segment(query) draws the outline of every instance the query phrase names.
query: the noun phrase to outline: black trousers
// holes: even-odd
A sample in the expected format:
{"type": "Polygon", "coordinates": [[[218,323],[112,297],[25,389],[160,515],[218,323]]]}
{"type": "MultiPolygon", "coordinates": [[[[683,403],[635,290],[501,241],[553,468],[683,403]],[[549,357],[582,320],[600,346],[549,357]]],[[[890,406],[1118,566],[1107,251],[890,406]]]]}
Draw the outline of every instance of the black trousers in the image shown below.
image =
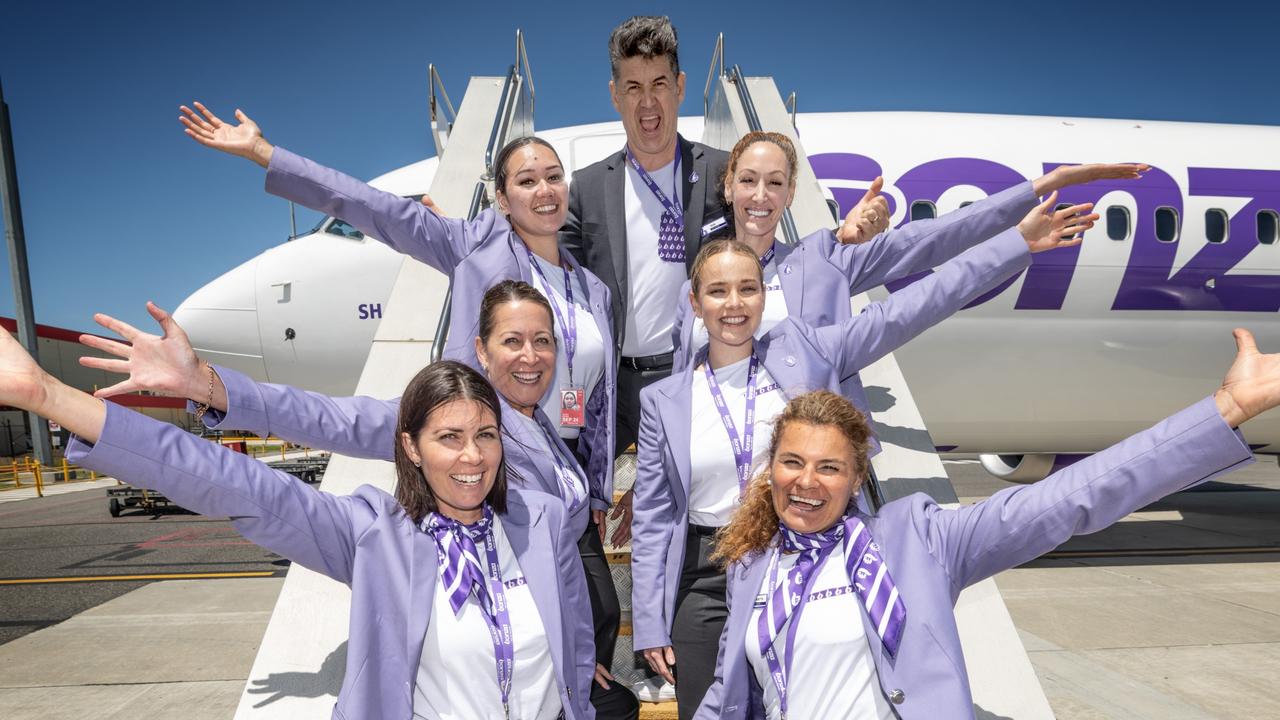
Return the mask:
{"type": "Polygon", "coordinates": [[[617,418],[615,430],[615,443],[614,458],[618,457],[632,444],[637,440],[641,409],[639,397],[643,388],[671,374],[671,368],[637,371],[621,364],[618,371],[617,384],[617,418]]]}
{"type": "Polygon", "coordinates": [[[675,674],[677,682],[675,686],[680,720],[690,720],[713,682],[721,634],[727,619],[727,575],[707,559],[713,549],[714,529],[690,525],[686,537],[685,557],[677,594],[671,634],[676,661],[675,674]]]}
{"type": "MultiPolygon", "coordinates": [[[[621,617],[620,605],[596,524],[589,520],[587,528],[577,543],[585,574],[593,621],[596,661],[608,669],[612,666],[621,617]]],[[[639,713],[639,702],[630,690],[616,682],[611,682],[608,691],[593,682],[591,700],[598,720],[637,720],[639,713]]],[[[584,465],[578,452],[576,439],[565,443],[584,465]]]]}

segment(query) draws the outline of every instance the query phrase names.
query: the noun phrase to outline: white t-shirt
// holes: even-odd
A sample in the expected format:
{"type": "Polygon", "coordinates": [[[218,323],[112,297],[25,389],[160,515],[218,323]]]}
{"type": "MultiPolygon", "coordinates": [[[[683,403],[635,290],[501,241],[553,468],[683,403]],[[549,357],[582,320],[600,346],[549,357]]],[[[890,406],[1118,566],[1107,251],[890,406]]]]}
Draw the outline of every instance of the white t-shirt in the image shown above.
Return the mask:
{"type": "Polygon", "coordinates": [[[525,424],[529,427],[538,451],[545,454],[555,471],[559,482],[557,489],[559,497],[567,499],[566,507],[571,508],[577,505],[578,501],[586,497],[588,487],[576,459],[557,454],[543,428],[536,420],[517,411],[510,414],[520,422],[525,424]],[[568,499],[565,493],[571,483],[574,498],[568,499]],[[560,457],[560,463],[555,462],[556,457],[560,457]]]}
{"type": "MultiPolygon", "coordinates": [[[[735,460],[729,436],[708,385],[704,369],[699,367],[693,370],[691,434],[690,469],[689,523],[714,527],[725,526],[740,503],[740,490],[735,460]]],[[[784,409],[786,399],[762,364],[757,370],[752,475],[766,459],[773,428],[773,419],[784,409]]],[[[716,369],[715,377],[740,438],[744,435],[747,378],[750,358],[716,369]]]]}
{"type": "MultiPolygon", "coordinates": [[[[573,440],[580,435],[580,428],[560,426],[561,408],[561,390],[570,387],[566,339],[568,315],[563,269],[535,255],[535,261],[550,287],[552,296],[547,297],[560,312],[554,322],[559,345],[555,375],[551,386],[540,405],[548,418],[559,427],[560,437],[573,440]]],[[[575,311],[576,346],[572,384],[584,389],[584,404],[603,376],[605,351],[603,338],[596,324],[587,300],[587,292],[576,272],[571,271],[575,311]]],[[[543,279],[535,270],[532,285],[546,296],[543,279]]]]}
{"type": "MultiPolygon", "coordinates": [[[[863,720],[892,720],[895,716],[880,687],[878,676],[866,637],[859,600],[850,583],[845,567],[844,546],[842,542],[821,567],[799,619],[794,645],[795,656],[788,674],[788,716],[796,718],[845,718],[863,720]]],[[[779,696],[760,648],[758,624],[765,593],[773,592],[766,572],[747,631],[746,652],[753,671],[764,692],[764,704],[768,718],[776,720],[781,717],[779,696]]],[[[788,571],[795,566],[799,553],[783,554],[779,562],[778,583],[784,582],[788,571]]],[[[780,660],[785,663],[787,625],[774,644],[780,660]]]]}
{"type": "MultiPolygon", "coordinates": [[[[414,692],[413,718],[428,720],[446,720],[503,719],[504,715],[497,678],[495,653],[488,627],[474,592],[456,618],[443,583],[438,577],[434,594],[432,612],[419,665],[414,692]]],[[[514,640],[514,671],[509,700],[511,717],[552,720],[558,716],[562,707],[545,629],[499,518],[494,516],[494,529],[501,575],[504,580],[514,640]]]]}
{"type": "MultiPolygon", "coordinates": [[[[788,308],[779,277],[776,260],[772,260],[762,269],[765,288],[765,301],[760,326],[753,336],[760,338],[778,324],[788,317],[788,308]]],[[[693,323],[690,353],[695,353],[710,341],[705,325],[701,319],[694,317],[693,323]]]]}
{"type": "MultiPolygon", "coordinates": [[[[661,218],[666,209],[631,165],[627,163],[624,190],[628,268],[625,331],[622,349],[622,356],[639,357],[672,352],[671,331],[674,325],[673,301],[687,277],[685,263],[664,261],[658,257],[658,240],[661,218]]],[[[675,182],[674,161],[648,174],[671,202],[682,202],[682,183],[675,182]]]]}

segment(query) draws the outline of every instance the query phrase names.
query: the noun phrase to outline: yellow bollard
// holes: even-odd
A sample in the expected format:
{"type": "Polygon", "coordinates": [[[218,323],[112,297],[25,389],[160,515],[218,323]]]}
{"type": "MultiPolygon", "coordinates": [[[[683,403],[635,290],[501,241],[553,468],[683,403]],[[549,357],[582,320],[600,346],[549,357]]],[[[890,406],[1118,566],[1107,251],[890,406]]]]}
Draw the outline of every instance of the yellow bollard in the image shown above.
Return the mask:
{"type": "Polygon", "coordinates": [[[285,450],[287,445],[283,444],[281,446],[281,459],[282,461],[286,459],[285,457],[286,453],[285,450]]]}
{"type": "Polygon", "coordinates": [[[43,497],[43,484],[40,469],[37,465],[34,471],[36,492],[38,497],[43,497]]]}
{"type": "Polygon", "coordinates": [[[69,466],[68,462],[65,457],[62,460],[62,477],[64,482],[68,482],[71,478],[69,472],[69,466]]]}

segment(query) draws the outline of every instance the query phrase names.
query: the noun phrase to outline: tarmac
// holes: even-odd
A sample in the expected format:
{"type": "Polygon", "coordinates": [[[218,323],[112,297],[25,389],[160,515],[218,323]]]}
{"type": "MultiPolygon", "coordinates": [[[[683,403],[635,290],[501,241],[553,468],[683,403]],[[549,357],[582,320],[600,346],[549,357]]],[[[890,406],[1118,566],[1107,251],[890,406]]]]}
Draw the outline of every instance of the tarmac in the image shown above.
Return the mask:
{"type": "MultiPolygon", "coordinates": [[[[1182,493],[1131,515],[1111,530],[1071,541],[1057,553],[996,576],[999,587],[1057,717],[1071,720],[1103,718],[1280,718],[1280,694],[1272,685],[1280,673],[1280,470],[1266,459],[1206,491],[1182,493]]],[[[279,578],[156,581],[54,625],[0,645],[0,716],[9,720],[77,718],[227,718],[234,715],[283,579],[279,578]]],[[[978,499],[1005,485],[968,462],[947,463],[962,502],[978,499]]],[[[259,705],[274,701],[265,691],[259,705]]]]}

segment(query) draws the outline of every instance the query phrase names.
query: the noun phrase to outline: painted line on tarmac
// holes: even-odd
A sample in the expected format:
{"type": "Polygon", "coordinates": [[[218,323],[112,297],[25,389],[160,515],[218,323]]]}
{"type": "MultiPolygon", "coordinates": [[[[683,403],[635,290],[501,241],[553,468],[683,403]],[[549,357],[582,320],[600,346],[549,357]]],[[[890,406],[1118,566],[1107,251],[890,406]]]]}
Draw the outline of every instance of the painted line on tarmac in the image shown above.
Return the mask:
{"type": "Polygon", "coordinates": [[[1204,548],[1170,548],[1056,551],[1040,556],[1040,559],[1077,559],[1119,557],[1167,556],[1237,555],[1250,554],[1280,554],[1280,546],[1241,546],[1239,547],[1204,548]]]}
{"type": "Polygon", "coordinates": [[[213,579],[236,578],[270,577],[276,575],[277,571],[243,571],[239,572],[199,573],[143,574],[96,576],[73,576],[42,578],[32,578],[0,579],[0,585],[15,585],[92,582],[162,580],[185,579],[213,579]]]}

